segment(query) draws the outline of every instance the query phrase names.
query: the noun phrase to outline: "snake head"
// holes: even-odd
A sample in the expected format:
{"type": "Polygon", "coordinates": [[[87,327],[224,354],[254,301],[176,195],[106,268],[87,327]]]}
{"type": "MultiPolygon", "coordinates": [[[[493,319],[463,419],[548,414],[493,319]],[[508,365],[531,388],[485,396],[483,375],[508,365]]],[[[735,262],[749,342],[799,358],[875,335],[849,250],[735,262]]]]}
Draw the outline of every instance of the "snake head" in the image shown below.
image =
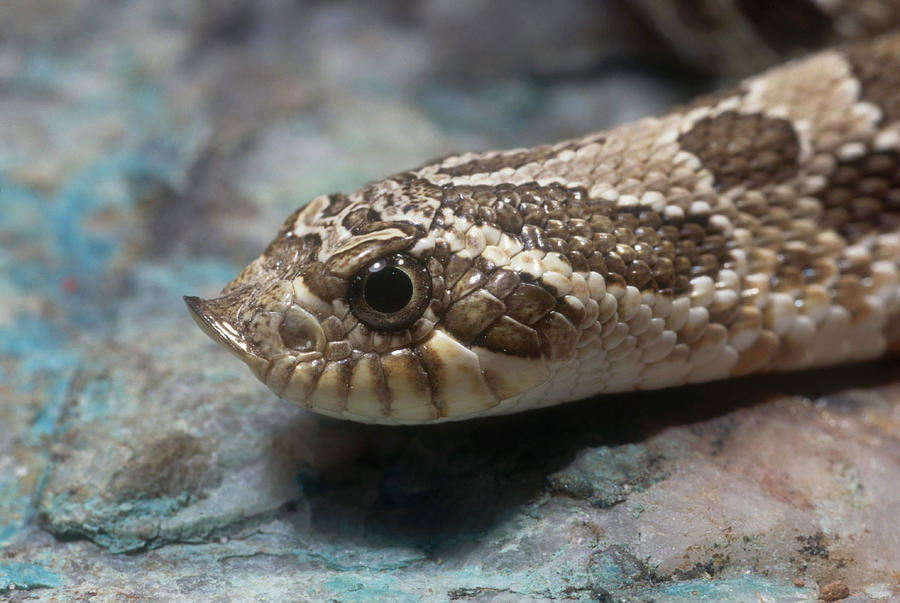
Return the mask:
{"type": "Polygon", "coordinates": [[[255,375],[280,397],[323,414],[369,422],[396,423],[424,422],[475,412],[498,403],[498,397],[485,385],[473,353],[434,326],[439,322],[445,292],[439,262],[434,261],[435,234],[427,232],[439,200],[422,194],[413,199],[400,196],[398,184],[382,181],[349,197],[340,194],[318,197],[289,217],[262,255],[251,263],[214,299],[184,297],[193,318],[206,334],[244,361],[255,375]],[[462,362],[470,372],[453,374],[462,362]],[[438,396],[458,403],[437,401],[438,396]]]}
{"type": "Polygon", "coordinates": [[[586,280],[578,280],[561,254],[534,254],[497,222],[473,217],[478,205],[507,204],[508,191],[494,191],[491,200],[475,191],[406,180],[401,176],[372,184],[349,196],[337,194],[317,198],[289,217],[263,254],[248,266],[214,299],[185,298],[194,318],[208,335],[237,355],[276,394],[303,407],[331,416],[369,422],[412,423],[453,420],[470,416],[509,412],[551,402],[541,385],[549,380],[553,366],[571,360],[580,327],[593,321],[596,313],[587,311],[577,297],[590,298],[586,280]]]}

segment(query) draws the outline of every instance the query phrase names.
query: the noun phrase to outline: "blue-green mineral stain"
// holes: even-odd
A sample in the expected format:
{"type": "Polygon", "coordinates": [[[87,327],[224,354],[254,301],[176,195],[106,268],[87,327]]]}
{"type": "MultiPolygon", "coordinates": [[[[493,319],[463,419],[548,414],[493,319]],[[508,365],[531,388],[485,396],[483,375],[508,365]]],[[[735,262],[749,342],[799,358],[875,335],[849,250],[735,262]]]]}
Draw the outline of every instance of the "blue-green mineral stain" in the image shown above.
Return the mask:
{"type": "Polygon", "coordinates": [[[38,588],[55,588],[61,586],[62,581],[57,574],[35,564],[18,562],[19,563],[0,564],[0,593],[14,589],[26,590],[38,588]]]}
{"type": "Polygon", "coordinates": [[[747,575],[740,578],[713,580],[697,579],[666,585],[641,593],[638,598],[651,598],[656,601],[668,603],[687,603],[727,601],[776,601],[790,603],[812,602],[818,599],[811,590],[784,584],[754,575],[747,575]]]}

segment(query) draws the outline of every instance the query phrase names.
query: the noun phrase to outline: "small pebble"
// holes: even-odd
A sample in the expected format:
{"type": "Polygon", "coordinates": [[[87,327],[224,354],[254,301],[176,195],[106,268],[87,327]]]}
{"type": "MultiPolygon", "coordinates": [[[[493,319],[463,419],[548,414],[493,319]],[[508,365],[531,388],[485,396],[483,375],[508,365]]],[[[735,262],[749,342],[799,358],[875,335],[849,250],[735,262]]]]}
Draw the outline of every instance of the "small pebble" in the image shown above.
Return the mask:
{"type": "Polygon", "coordinates": [[[795,577],[792,582],[794,586],[798,587],[802,587],[806,584],[805,583],[803,579],[799,577],[795,577]]]}
{"type": "Polygon", "coordinates": [[[820,600],[828,602],[838,601],[846,598],[851,594],[848,585],[841,580],[837,580],[828,584],[822,588],[820,595],[820,600]]]}

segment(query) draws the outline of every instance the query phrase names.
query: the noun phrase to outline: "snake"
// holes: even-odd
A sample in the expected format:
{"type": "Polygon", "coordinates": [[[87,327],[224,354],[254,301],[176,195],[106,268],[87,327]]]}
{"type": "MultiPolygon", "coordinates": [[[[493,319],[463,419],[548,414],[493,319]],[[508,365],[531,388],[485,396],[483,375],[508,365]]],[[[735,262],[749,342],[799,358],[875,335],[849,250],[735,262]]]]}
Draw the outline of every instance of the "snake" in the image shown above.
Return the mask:
{"type": "MultiPolygon", "coordinates": [[[[900,33],[869,34],[873,7],[897,3],[794,0],[783,5],[812,7],[833,25],[824,39],[857,37],[794,59],[659,115],[573,139],[529,148],[457,154],[372,182],[351,193],[317,196],[288,217],[266,249],[213,298],[184,297],[191,314],[205,333],[236,355],[277,396],[316,413],[364,423],[421,424],[507,414],[615,393],[666,388],[774,371],[791,371],[866,361],[900,351],[900,33]]],[[[760,27],[761,34],[784,38],[792,24],[781,20],[780,28],[760,27]]],[[[733,1],[746,9],[760,3],[733,1]]]]}

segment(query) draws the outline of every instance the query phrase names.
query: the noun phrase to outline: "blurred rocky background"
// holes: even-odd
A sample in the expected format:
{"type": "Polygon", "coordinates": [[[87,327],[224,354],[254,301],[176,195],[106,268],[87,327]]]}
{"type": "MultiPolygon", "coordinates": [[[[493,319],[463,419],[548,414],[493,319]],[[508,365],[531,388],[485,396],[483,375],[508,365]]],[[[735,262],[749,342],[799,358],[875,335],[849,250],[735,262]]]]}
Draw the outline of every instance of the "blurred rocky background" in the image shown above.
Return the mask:
{"type": "Polygon", "coordinates": [[[23,600],[159,599],[220,600],[680,600],[804,601],[847,594],[855,601],[886,600],[900,596],[900,387],[897,361],[677,390],[599,399],[520,416],[425,428],[376,428],[324,420],[278,401],[238,363],[195,328],[181,302],[182,294],[212,295],[263,248],[288,213],[317,194],[345,190],[449,152],[543,143],[603,128],[665,109],[719,83],[699,68],[682,66],[651,23],[625,3],[599,0],[385,0],[373,2],[261,0],[8,0],[0,4],[0,598],[23,600]]]}

